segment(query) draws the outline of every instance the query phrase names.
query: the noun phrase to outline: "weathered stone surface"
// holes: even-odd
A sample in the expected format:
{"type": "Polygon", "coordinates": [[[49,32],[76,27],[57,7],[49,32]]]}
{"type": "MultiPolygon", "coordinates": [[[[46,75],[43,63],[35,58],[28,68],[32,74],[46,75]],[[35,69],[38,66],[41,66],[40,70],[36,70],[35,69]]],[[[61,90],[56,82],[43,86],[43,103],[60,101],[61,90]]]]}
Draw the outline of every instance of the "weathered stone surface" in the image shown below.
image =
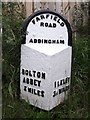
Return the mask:
{"type": "Polygon", "coordinates": [[[66,95],[65,94],[69,89],[70,82],[71,68],[71,49],[73,49],[69,46],[65,46],[55,45],[48,46],[38,45],[28,45],[25,44],[21,46],[21,73],[20,71],[21,77],[20,84],[21,94],[21,98],[26,100],[27,101],[31,102],[29,103],[31,104],[45,110],[49,110],[61,103],[64,99],[66,95]],[[26,70],[26,74],[23,74],[22,71],[24,68],[24,73],[26,70]],[[43,75],[44,77],[41,76],[43,75]]]}

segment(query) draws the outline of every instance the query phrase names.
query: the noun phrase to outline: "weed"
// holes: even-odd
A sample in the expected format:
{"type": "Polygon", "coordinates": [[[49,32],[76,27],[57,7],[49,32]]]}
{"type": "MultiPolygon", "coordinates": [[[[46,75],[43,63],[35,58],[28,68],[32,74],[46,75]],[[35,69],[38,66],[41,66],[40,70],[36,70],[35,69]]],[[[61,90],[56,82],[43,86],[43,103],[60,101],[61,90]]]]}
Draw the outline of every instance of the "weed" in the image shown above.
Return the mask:
{"type": "Polygon", "coordinates": [[[75,42],[73,38],[73,58],[72,71],[72,75],[71,90],[68,96],[68,99],[64,101],[65,102],[61,104],[56,107],[52,110],[48,112],[41,110],[40,109],[30,105],[23,100],[20,100],[19,97],[19,84],[20,80],[19,75],[20,55],[20,32],[22,24],[22,23],[24,20],[24,18],[22,14],[17,12],[15,12],[15,8],[19,5],[17,3],[13,3],[13,4],[8,2],[8,4],[3,4],[3,37],[2,35],[3,41],[3,71],[2,69],[3,75],[2,85],[3,89],[3,118],[28,118],[33,120],[34,119],[39,118],[37,119],[43,118],[47,119],[58,120],[61,118],[87,118],[88,116],[88,92],[89,94],[88,85],[88,79],[87,75],[88,65],[88,42],[87,44],[88,38],[85,36],[80,36],[75,42]],[[19,19],[16,21],[17,17],[19,19]]]}

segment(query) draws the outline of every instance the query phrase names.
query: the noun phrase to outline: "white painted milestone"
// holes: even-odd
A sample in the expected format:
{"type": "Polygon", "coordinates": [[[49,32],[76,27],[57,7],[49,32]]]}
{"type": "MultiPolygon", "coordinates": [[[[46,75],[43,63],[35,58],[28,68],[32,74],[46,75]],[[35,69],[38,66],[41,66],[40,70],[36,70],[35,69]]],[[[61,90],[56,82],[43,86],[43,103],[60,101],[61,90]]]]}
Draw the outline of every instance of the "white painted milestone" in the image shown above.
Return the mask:
{"type": "Polygon", "coordinates": [[[25,26],[27,34],[26,35],[25,39],[25,43],[21,45],[21,57],[20,76],[20,82],[21,98],[26,100],[27,101],[32,105],[44,110],[50,110],[57,106],[58,105],[66,99],[70,88],[71,74],[71,61],[72,55],[71,38],[68,38],[72,35],[69,35],[71,30],[68,22],[62,16],[55,12],[44,10],[45,11],[40,11],[35,13],[30,17],[26,21],[25,26]]]}
{"type": "Polygon", "coordinates": [[[49,13],[45,13],[34,17],[28,25],[27,30],[26,40],[26,44],[30,43],[49,44],[62,44],[67,45],[68,43],[68,32],[66,24],[65,24],[63,20],[62,22],[62,19],[55,15],[49,13]]]}

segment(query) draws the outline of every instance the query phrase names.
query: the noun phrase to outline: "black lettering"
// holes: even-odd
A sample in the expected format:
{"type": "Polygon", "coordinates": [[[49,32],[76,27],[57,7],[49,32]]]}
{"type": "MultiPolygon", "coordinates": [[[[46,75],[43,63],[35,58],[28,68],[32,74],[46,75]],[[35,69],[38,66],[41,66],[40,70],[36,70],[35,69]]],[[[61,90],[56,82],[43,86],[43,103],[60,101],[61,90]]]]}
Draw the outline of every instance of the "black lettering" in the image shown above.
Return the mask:
{"type": "Polygon", "coordinates": [[[66,79],[67,83],[69,83],[70,78],[68,76],[66,79]]]}
{"type": "Polygon", "coordinates": [[[28,91],[26,90],[27,86],[24,86],[24,91],[28,91]]]}
{"type": "Polygon", "coordinates": [[[56,26],[56,24],[54,22],[53,25],[54,29],[56,26]]]}
{"type": "Polygon", "coordinates": [[[61,94],[61,89],[59,89],[59,94],[61,94]]]}
{"type": "Polygon", "coordinates": [[[28,70],[26,70],[26,75],[28,75],[28,70]]]}
{"type": "Polygon", "coordinates": [[[34,40],[30,39],[29,43],[33,43],[33,41],[34,40]]]}
{"type": "Polygon", "coordinates": [[[58,93],[57,91],[53,91],[54,95],[53,93],[53,97],[54,97],[59,94],[58,93]]]}
{"type": "Polygon", "coordinates": [[[29,78],[26,78],[27,84],[29,84],[29,78]]]}
{"type": "Polygon", "coordinates": [[[40,96],[40,90],[37,90],[37,95],[40,96]]]}
{"type": "Polygon", "coordinates": [[[49,45],[51,42],[51,40],[48,40],[49,45]]]}
{"type": "Polygon", "coordinates": [[[23,79],[23,83],[25,83],[25,76],[23,79]]]}
{"type": "Polygon", "coordinates": [[[41,18],[36,17],[36,18],[37,23],[40,19],[41,18]]]}
{"type": "Polygon", "coordinates": [[[48,23],[45,23],[45,27],[48,27],[48,23]]]}
{"type": "Polygon", "coordinates": [[[42,38],[42,42],[43,44],[43,40],[42,38]]]}
{"type": "Polygon", "coordinates": [[[57,83],[57,87],[61,86],[59,84],[59,80],[57,83]]]}
{"type": "Polygon", "coordinates": [[[33,71],[33,77],[35,77],[35,75],[36,71],[33,71]]]}
{"type": "Polygon", "coordinates": [[[29,76],[33,77],[32,76],[31,71],[29,71],[29,76]]]}
{"type": "Polygon", "coordinates": [[[38,39],[38,43],[41,43],[41,39],[38,39]]]}
{"type": "Polygon", "coordinates": [[[44,23],[42,22],[41,21],[40,26],[43,26],[44,28],[44,23]]]}
{"type": "Polygon", "coordinates": [[[60,81],[60,85],[63,85],[62,80],[60,81]]]}
{"type": "MultiPolygon", "coordinates": [[[[41,91],[37,89],[35,89],[28,87],[28,92],[33,94],[36,95],[43,97],[44,97],[45,92],[43,90],[41,91]]],[[[27,86],[24,86],[24,91],[27,91],[27,86]]]]}
{"type": "Polygon", "coordinates": [[[37,39],[34,39],[34,43],[37,43],[37,39]]]}
{"type": "Polygon", "coordinates": [[[56,41],[57,40],[52,40],[52,43],[55,43],[56,41]]]}
{"type": "Polygon", "coordinates": [[[44,91],[41,91],[41,96],[44,97],[44,91]]]}
{"type": "Polygon", "coordinates": [[[63,88],[59,89],[59,93],[60,95],[63,91],[63,88]]]}
{"type": "Polygon", "coordinates": [[[34,80],[34,85],[37,86],[37,82],[38,82],[35,78],[34,80]]]}
{"type": "Polygon", "coordinates": [[[60,43],[64,44],[64,40],[60,40],[60,43]]]}
{"type": "Polygon", "coordinates": [[[41,75],[40,72],[37,72],[37,76],[39,79],[41,75]]]}
{"type": "Polygon", "coordinates": [[[22,71],[23,76],[25,73],[23,68],[22,71]]]}
{"type": "Polygon", "coordinates": [[[56,91],[53,92],[53,97],[55,97],[55,95],[56,91]]]}
{"type": "Polygon", "coordinates": [[[52,14],[51,16],[51,20],[53,18],[52,14]]]}
{"type": "Polygon", "coordinates": [[[35,24],[35,20],[33,18],[32,23],[35,24]]]}
{"type": "Polygon", "coordinates": [[[33,79],[30,79],[30,84],[33,85],[33,79]]]}
{"type": "Polygon", "coordinates": [[[42,72],[42,79],[45,79],[45,73],[42,72]]]}
{"type": "Polygon", "coordinates": [[[40,15],[41,19],[45,19],[44,15],[40,15]]]}
{"type": "Polygon", "coordinates": [[[60,20],[59,18],[57,22],[60,24],[60,20]]]}
{"type": "Polygon", "coordinates": [[[67,78],[65,79],[66,83],[68,83],[68,79],[67,78]]]}
{"type": "Polygon", "coordinates": [[[52,27],[52,26],[51,22],[48,27],[52,27]]]}
{"type": "Polygon", "coordinates": [[[65,80],[66,79],[62,79],[64,85],[66,83],[65,80]]]}
{"type": "Polygon", "coordinates": [[[54,87],[56,88],[56,80],[54,83],[54,87]]]}
{"type": "Polygon", "coordinates": [[[32,95],[34,90],[32,87],[31,90],[32,95]]]}
{"type": "Polygon", "coordinates": [[[55,22],[57,18],[57,17],[56,15],[54,18],[55,22]]]}
{"type": "Polygon", "coordinates": [[[38,85],[40,88],[40,85],[41,81],[38,81],[38,85]]]}
{"type": "Polygon", "coordinates": [[[34,89],[34,95],[37,95],[36,89],[34,89]]]}
{"type": "Polygon", "coordinates": [[[57,43],[59,43],[59,40],[57,40],[57,43]]]}
{"type": "Polygon", "coordinates": [[[28,92],[32,93],[31,92],[31,88],[28,87],[28,92]]]}
{"type": "Polygon", "coordinates": [[[63,21],[60,25],[63,27],[64,25],[63,21]]]}
{"type": "Polygon", "coordinates": [[[47,40],[44,40],[44,43],[47,43],[47,40]]]}
{"type": "Polygon", "coordinates": [[[49,14],[46,14],[46,18],[50,17],[49,16],[49,14]]]}

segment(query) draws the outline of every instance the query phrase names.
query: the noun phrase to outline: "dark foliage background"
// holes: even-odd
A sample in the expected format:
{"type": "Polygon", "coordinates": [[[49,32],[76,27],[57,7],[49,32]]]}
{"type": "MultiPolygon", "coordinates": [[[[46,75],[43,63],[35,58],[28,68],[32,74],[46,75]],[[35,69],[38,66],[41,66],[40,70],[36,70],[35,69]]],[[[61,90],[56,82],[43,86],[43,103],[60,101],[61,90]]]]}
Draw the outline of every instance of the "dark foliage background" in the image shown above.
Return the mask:
{"type": "Polygon", "coordinates": [[[61,118],[87,118],[89,117],[88,112],[88,95],[89,91],[88,78],[87,76],[88,72],[88,41],[89,39],[87,33],[83,32],[83,35],[81,32],[77,37],[77,38],[76,42],[73,36],[73,50],[72,77],[71,90],[67,100],[66,100],[61,104],[57,107],[52,110],[53,111],[46,112],[35,107],[30,105],[23,100],[19,100],[19,81],[20,81],[19,77],[20,57],[20,48],[22,36],[21,33],[22,25],[25,19],[25,12],[24,5],[21,3],[15,3],[8,2],[7,4],[3,3],[2,6],[2,10],[3,14],[2,19],[3,35],[2,36],[2,47],[3,55],[2,64],[3,62],[2,71],[2,79],[3,99],[3,119],[6,118],[28,118],[32,120],[32,119],[41,118],[46,118],[54,120],[58,120],[61,118]]]}
{"type": "Polygon", "coordinates": [[[21,33],[22,25],[25,18],[24,12],[23,5],[22,3],[18,3],[20,4],[9,2],[11,3],[5,4],[3,2],[2,6],[3,10],[2,22],[3,32],[2,40],[3,38],[2,43],[3,59],[3,83],[8,83],[8,87],[9,93],[13,96],[11,97],[17,96],[17,95],[16,91],[17,92],[16,88],[18,87],[17,84],[18,82],[19,84],[19,74],[20,58],[20,51],[21,37],[22,39],[21,33]]]}

